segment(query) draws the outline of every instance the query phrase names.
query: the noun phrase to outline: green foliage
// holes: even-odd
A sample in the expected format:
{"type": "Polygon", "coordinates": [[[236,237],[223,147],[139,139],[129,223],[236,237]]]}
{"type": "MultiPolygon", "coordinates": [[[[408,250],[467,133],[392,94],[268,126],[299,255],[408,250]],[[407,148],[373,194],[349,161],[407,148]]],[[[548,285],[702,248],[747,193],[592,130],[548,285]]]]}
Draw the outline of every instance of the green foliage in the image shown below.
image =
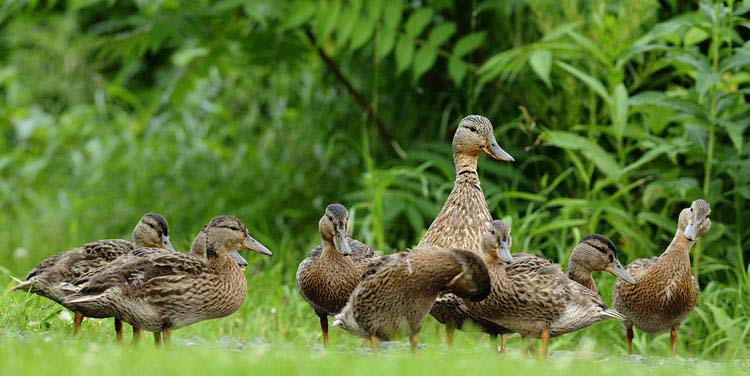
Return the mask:
{"type": "MultiPolygon", "coordinates": [[[[683,325],[682,348],[693,355],[725,359],[748,356],[750,305],[750,229],[745,222],[750,216],[750,84],[749,1],[662,4],[653,0],[418,2],[392,1],[196,1],[124,2],[96,1],[7,1],[0,5],[0,195],[0,264],[7,284],[44,257],[94,239],[126,236],[143,211],[161,211],[172,225],[177,248],[187,249],[191,237],[207,220],[220,213],[233,213],[247,222],[255,236],[275,252],[274,260],[251,260],[252,280],[268,294],[252,293],[236,319],[199,325],[194,334],[203,336],[215,328],[221,333],[314,343],[315,324],[292,286],[296,264],[317,241],[316,223],[326,204],[337,201],[351,208],[357,237],[389,253],[415,245],[449,194],[454,176],[449,139],[459,119],[472,112],[491,118],[499,141],[518,161],[512,164],[480,159],[481,182],[493,214],[511,223],[517,247],[564,262],[576,240],[595,231],[613,238],[626,261],[659,254],[672,238],[679,210],[698,197],[711,202],[713,228],[693,250],[693,267],[703,289],[699,306],[683,325]]],[[[11,300],[14,315],[1,317],[3,327],[31,331],[62,330],[57,306],[33,300],[11,300]]],[[[593,342],[622,351],[621,329],[613,323],[566,336],[554,346],[571,349],[593,342]]],[[[635,337],[637,351],[667,353],[667,342],[663,335],[635,337]]],[[[608,301],[613,281],[600,275],[602,294],[608,301]]],[[[434,322],[424,330],[429,341],[439,343],[434,322]]]]}

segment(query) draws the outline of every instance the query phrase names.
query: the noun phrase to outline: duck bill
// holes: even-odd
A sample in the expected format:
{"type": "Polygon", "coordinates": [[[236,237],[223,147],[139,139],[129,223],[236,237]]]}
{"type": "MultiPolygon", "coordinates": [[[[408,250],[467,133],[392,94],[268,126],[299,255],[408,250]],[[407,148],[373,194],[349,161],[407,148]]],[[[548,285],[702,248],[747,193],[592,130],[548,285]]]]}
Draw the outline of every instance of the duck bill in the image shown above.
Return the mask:
{"type": "Polygon", "coordinates": [[[500,147],[495,138],[491,133],[489,137],[488,137],[486,146],[483,149],[483,151],[494,159],[499,160],[513,162],[514,158],[500,147]]]}
{"type": "Polygon", "coordinates": [[[162,238],[162,248],[168,250],[175,252],[177,252],[172,245],[170,241],[169,236],[163,235],[162,238]]]}
{"type": "Polygon", "coordinates": [[[686,227],[684,231],[684,236],[690,241],[695,241],[697,234],[697,230],[700,223],[696,221],[692,220],[691,220],[686,227]]]}
{"type": "Polygon", "coordinates": [[[503,262],[510,263],[514,260],[510,252],[510,248],[508,244],[506,243],[501,243],[498,249],[498,256],[503,262]]]}
{"type": "Polygon", "coordinates": [[[346,234],[345,229],[337,228],[334,235],[333,240],[334,246],[338,252],[339,252],[343,255],[347,255],[351,254],[351,249],[348,242],[346,238],[346,234]]]}
{"type": "Polygon", "coordinates": [[[243,268],[247,267],[248,263],[237,251],[234,251],[229,253],[230,257],[241,267],[243,268]]]}
{"type": "Polygon", "coordinates": [[[636,280],[626,271],[619,261],[619,260],[615,259],[613,263],[607,267],[607,271],[618,277],[622,279],[626,282],[630,284],[635,284],[636,280]]]}
{"type": "Polygon", "coordinates": [[[272,252],[259,242],[248,235],[245,240],[241,243],[240,248],[256,252],[268,256],[272,256],[272,252]]]}

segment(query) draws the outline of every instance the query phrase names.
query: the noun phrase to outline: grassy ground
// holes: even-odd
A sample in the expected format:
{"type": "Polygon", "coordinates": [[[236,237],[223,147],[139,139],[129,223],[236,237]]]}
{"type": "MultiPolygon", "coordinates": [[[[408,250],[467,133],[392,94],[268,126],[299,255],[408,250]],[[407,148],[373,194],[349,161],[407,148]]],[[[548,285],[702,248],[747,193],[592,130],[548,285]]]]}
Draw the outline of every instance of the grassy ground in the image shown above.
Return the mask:
{"type": "MultiPolygon", "coordinates": [[[[667,333],[652,335],[636,334],[635,352],[648,355],[625,356],[622,326],[614,321],[601,323],[586,330],[552,340],[550,360],[543,362],[520,355],[521,340],[513,337],[509,340],[510,356],[498,357],[492,353],[486,336],[472,332],[457,335],[455,350],[447,352],[443,343],[442,330],[431,317],[422,331],[420,356],[415,359],[409,355],[408,342],[402,341],[384,344],[379,358],[374,360],[368,349],[362,347],[362,341],[336,328],[332,329],[332,349],[323,352],[316,320],[310,309],[302,302],[293,286],[276,284],[285,277],[271,270],[255,275],[258,265],[248,272],[251,289],[248,299],[238,312],[224,319],[202,322],[175,332],[173,349],[155,351],[149,334],[138,346],[118,346],[113,342],[112,320],[85,320],[80,338],[71,337],[71,313],[51,301],[29,294],[8,292],[14,282],[7,273],[0,277],[4,287],[0,295],[0,361],[6,374],[51,374],[63,369],[68,374],[95,374],[108,375],[141,373],[184,374],[204,373],[208,363],[211,370],[225,374],[245,374],[252,372],[287,374],[328,374],[336,371],[353,370],[358,374],[454,374],[458,372],[521,372],[525,374],[579,374],[583,372],[601,374],[656,375],[683,372],[694,374],[746,374],[750,369],[747,353],[732,357],[701,356],[701,349],[691,348],[690,331],[683,331],[679,358],[664,358],[669,353],[667,333]]],[[[131,336],[126,328],[126,342],[131,336]]]]}

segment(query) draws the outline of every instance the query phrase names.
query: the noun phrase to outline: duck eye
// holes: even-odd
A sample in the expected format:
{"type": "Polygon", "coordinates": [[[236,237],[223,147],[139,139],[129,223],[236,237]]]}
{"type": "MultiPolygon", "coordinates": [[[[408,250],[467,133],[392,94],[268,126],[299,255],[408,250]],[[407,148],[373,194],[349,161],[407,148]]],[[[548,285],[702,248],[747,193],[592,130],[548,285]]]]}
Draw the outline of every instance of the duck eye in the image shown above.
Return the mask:
{"type": "Polygon", "coordinates": [[[239,231],[241,230],[237,227],[233,226],[229,226],[228,228],[234,231],[239,231]]]}
{"type": "Polygon", "coordinates": [[[705,219],[709,219],[709,215],[706,215],[705,219]]]}
{"type": "Polygon", "coordinates": [[[329,221],[333,221],[333,217],[329,215],[327,217],[329,221]]]}
{"type": "Polygon", "coordinates": [[[691,206],[690,211],[691,212],[693,212],[693,208],[691,206]]]}

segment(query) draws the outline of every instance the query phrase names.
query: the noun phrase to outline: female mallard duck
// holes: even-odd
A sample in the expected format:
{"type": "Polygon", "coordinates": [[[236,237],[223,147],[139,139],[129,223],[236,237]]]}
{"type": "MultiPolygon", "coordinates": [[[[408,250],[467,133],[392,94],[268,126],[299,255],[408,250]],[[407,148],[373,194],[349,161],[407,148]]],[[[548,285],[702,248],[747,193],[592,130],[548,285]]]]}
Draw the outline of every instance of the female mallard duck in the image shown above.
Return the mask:
{"type": "Polygon", "coordinates": [[[327,316],[338,314],[347,302],[350,295],[360,280],[363,269],[378,256],[368,246],[347,236],[349,232],[349,224],[348,213],[345,207],[339,204],[330,204],[326,209],[325,213],[319,221],[319,228],[321,243],[309,253],[308,257],[299,264],[296,276],[297,289],[319,317],[324,347],[328,346],[328,323],[327,316]]]}
{"type": "MultiPolygon", "coordinates": [[[[31,270],[25,281],[13,287],[13,290],[25,290],[46,297],[65,306],[62,299],[69,293],[64,289],[60,289],[60,284],[71,283],[81,276],[103,268],[117,259],[131,252],[137,247],[161,248],[174,251],[169,238],[168,224],[165,218],[159,214],[147,213],[139,221],[133,231],[133,242],[119,239],[109,240],[102,240],[86,244],[75,249],[57,254],[48,258],[31,270]]],[[[75,310],[74,334],[78,334],[84,317],[82,313],[75,310]]],[[[118,341],[122,341],[122,323],[116,319],[115,326],[118,341]]]]}
{"type": "MultiPolygon", "coordinates": [[[[205,228],[205,257],[178,253],[155,253],[147,256],[148,250],[142,248],[134,251],[138,256],[115,268],[106,268],[81,287],[80,291],[66,297],[63,302],[79,311],[101,313],[121,319],[135,327],[162,334],[166,345],[170,344],[172,330],[200,321],[223,317],[235,312],[243,302],[247,294],[247,286],[241,267],[229,254],[235,249],[246,249],[270,256],[271,252],[248,234],[246,226],[239,220],[230,216],[220,216],[213,219],[205,228]]],[[[155,336],[158,345],[161,336],[155,336]]]]}
{"type": "MultiPolygon", "coordinates": [[[[439,214],[430,226],[418,246],[432,246],[463,249],[481,254],[480,244],[483,231],[492,218],[481,187],[477,170],[478,157],[483,152],[498,160],[514,162],[514,158],[501,148],[495,138],[491,122],[485,116],[469,115],[461,121],[454,135],[452,145],[456,176],[454,186],[439,214]]],[[[444,294],[437,300],[430,313],[440,322],[446,326],[448,346],[452,346],[453,330],[462,328],[465,321],[471,321],[494,337],[506,332],[503,328],[470,315],[461,301],[451,294],[444,294]]]]}
{"type": "Polygon", "coordinates": [[[487,269],[479,256],[467,251],[442,249],[434,247],[426,247],[408,252],[403,252],[381,258],[370,265],[362,275],[362,280],[351,295],[347,304],[335,318],[334,325],[341,327],[353,334],[370,339],[373,351],[376,352],[378,340],[389,340],[408,335],[410,339],[412,353],[416,353],[418,333],[438,294],[442,291],[448,291],[471,300],[481,300],[489,293],[490,281],[487,269]]]}
{"type": "Polygon", "coordinates": [[[627,271],[634,276],[637,282],[635,285],[616,284],[613,293],[614,307],[628,318],[625,323],[628,352],[632,354],[633,325],[646,332],[652,333],[671,328],[671,338],[672,355],[676,354],[678,327],[687,315],[696,305],[699,294],[699,287],[695,278],[692,274],[689,253],[691,246],[712,227],[709,215],[711,211],[710,205],[705,201],[700,199],[693,202],[690,207],[682,210],[679,216],[677,230],[671,243],[659,257],[637,260],[628,265],[627,271]]]}
{"type": "Polygon", "coordinates": [[[466,302],[469,310],[482,317],[525,337],[539,337],[542,341],[541,357],[546,356],[548,341],[551,336],[555,336],[577,330],[608,318],[625,319],[617,312],[609,310],[603,303],[599,294],[568,278],[557,266],[544,259],[529,255],[523,255],[515,258],[511,256],[510,247],[512,243],[509,226],[502,221],[496,220],[488,225],[482,240],[484,260],[492,280],[492,288],[488,297],[480,302],[466,302]]]}

